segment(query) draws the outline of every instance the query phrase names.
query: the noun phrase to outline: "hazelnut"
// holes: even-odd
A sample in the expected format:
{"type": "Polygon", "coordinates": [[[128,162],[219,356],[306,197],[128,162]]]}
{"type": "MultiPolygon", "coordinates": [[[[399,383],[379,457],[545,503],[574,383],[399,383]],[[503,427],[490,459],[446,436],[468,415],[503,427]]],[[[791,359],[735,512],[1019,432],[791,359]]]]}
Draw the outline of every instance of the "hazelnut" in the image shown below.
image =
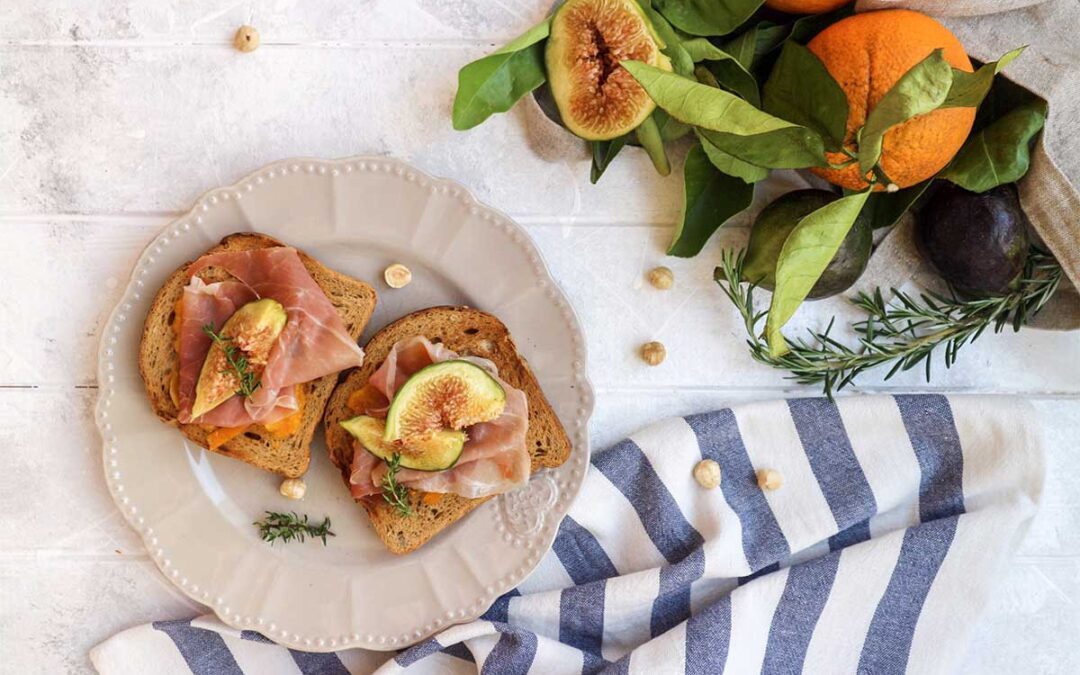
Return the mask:
{"type": "Polygon", "coordinates": [[[301,478],[288,478],[283,481],[280,486],[279,491],[281,495],[289,499],[299,500],[304,498],[306,491],[306,484],[301,478]]]}
{"type": "Polygon", "coordinates": [[[767,469],[760,469],[756,471],[757,484],[763,490],[771,491],[779,489],[783,484],[783,480],[781,474],[776,470],[765,468],[767,469]]]}
{"type": "Polygon", "coordinates": [[[384,272],[384,278],[388,286],[395,289],[402,288],[410,283],[412,279],[411,271],[404,265],[399,263],[395,263],[386,268],[384,272]]]}
{"type": "Polygon", "coordinates": [[[648,364],[652,366],[656,366],[662,363],[666,357],[666,350],[662,343],[654,341],[644,344],[641,348],[640,354],[642,359],[648,364]]]}
{"type": "Polygon", "coordinates": [[[674,276],[671,269],[665,266],[661,266],[653,269],[648,272],[647,277],[651,285],[660,290],[668,290],[674,285],[674,276]]]}
{"type": "Polygon", "coordinates": [[[713,489],[719,486],[721,481],[721,470],[719,464],[715,461],[708,458],[697,463],[693,470],[693,476],[700,486],[706,489],[713,489]]]}
{"type": "Polygon", "coordinates": [[[251,52],[258,48],[260,44],[260,37],[258,32],[253,26],[245,25],[239,28],[235,34],[233,43],[235,48],[242,52],[251,52]]]}

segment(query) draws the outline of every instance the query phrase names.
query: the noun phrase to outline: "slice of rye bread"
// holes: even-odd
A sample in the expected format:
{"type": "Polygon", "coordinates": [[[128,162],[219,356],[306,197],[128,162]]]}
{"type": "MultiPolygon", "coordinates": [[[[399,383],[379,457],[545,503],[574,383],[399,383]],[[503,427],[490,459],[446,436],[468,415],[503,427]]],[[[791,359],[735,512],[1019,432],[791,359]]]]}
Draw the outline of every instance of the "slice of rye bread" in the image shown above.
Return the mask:
{"type": "MultiPolygon", "coordinates": [[[[179,362],[172,325],[177,304],[189,279],[189,262],[172,274],[157,294],[145,321],[139,356],[139,369],[154,412],[165,423],[176,427],[189,439],[206,449],[208,432],[202,425],[179,423],[178,410],[170,394],[170,379],[179,362]]],[[[310,446],[313,435],[338,378],[337,372],[302,385],[304,398],[302,423],[296,433],[286,437],[274,437],[261,425],[253,425],[243,433],[231,439],[214,451],[286,477],[298,477],[304,474],[310,462],[310,446]]],[[[375,308],[376,292],[366,283],[329,269],[301,251],[299,255],[307,270],[338,311],[354,341],[359,339],[375,308]]],[[[286,245],[270,237],[255,233],[237,233],[227,237],[206,253],[252,250],[286,245]]],[[[232,278],[224,269],[209,267],[198,274],[204,281],[212,282],[232,278]]]]}
{"type": "MultiPolygon", "coordinates": [[[[532,471],[561,465],[569,456],[572,444],[523,357],[519,355],[507,328],[495,317],[481,311],[465,307],[434,307],[408,315],[381,329],[366,345],[366,360],[363,366],[348,373],[327,404],[326,439],[331,458],[348,486],[353,453],[352,438],[338,423],[355,415],[347,406],[349,395],[365,385],[398,340],[416,336],[424,336],[445,346],[461,355],[472,355],[489,359],[497,365],[501,379],[527,394],[529,415],[526,443],[532,457],[532,471]]],[[[367,511],[374,530],[391,552],[401,555],[413,551],[491,497],[469,499],[448,493],[433,503],[423,503],[421,491],[407,490],[412,515],[404,516],[378,496],[356,499],[367,511]]]]}

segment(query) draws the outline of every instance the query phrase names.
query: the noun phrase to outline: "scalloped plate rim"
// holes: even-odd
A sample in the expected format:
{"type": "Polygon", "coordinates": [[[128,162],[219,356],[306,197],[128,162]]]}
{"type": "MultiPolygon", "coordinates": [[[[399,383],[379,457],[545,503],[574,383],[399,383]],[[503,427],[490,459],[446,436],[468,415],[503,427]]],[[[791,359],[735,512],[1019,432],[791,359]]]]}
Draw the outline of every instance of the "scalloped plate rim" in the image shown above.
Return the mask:
{"type": "MultiPolygon", "coordinates": [[[[582,443],[574,442],[572,453],[584,453],[584,462],[587,472],[591,453],[588,425],[595,408],[595,391],[587,372],[588,350],[580,317],[553,276],[545,257],[525,229],[505,213],[478,200],[471,190],[456,180],[434,176],[403,160],[388,156],[358,155],[331,159],[302,156],[284,158],[261,166],[229,184],[210,188],[194,199],[190,208],[170,220],[148,242],[134,262],[124,290],[102,325],[97,354],[99,383],[108,382],[108,332],[117,322],[137,280],[139,270],[147,265],[155,246],[184,221],[193,218],[202,204],[218,194],[234,191],[268,171],[299,164],[333,167],[359,163],[389,163],[415,174],[434,184],[454,189],[470,205],[497,216],[511,225],[522,236],[513,243],[522,247],[538,259],[543,280],[551,284],[569,312],[566,320],[579,342],[580,366],[573,367],[581,415],[580,429],[582,443]]],[[[289,648],[312,652],[333,652],[341,649],[360,648],[376,651],[393,651],[422,641],[453,625],[477,620],[496,598],[515,587],[522,579],[509,583],[500,579],[489,584],[495,590],[482,608],[461,614],[430,631],[421,631],[420,637],[413,637],[408,643],[386,644],[376,643],[324,644],[324,639],[304,641],[281,635],[268,636],[276,643],[289,648]]],[[[109,422],[104,422],[106,402],[111,396],[110,387],[101,385],[94,408],[95,424],[102,442],[102,469],[111,498],[127,524],[135,530],[149,554],[151,548],[151,536],[140,528],[134,515],[123,507],[109,470],[109,422]]],[[[261,629],[235,620],[220,608],[206,602],[204,597],[183,586],[168,574],[158,557],[149,555],[155,566],[171,585],[197,604],[208,607],[224,624],[238,631],[261,629]]],[[[558,525],[541,529],[540,554],[524,576],[532,572],[551,548],[558,530],[558,525]]],[[[572,484],[572,494],[558,518],[559,524],[564,519],[580,493],[584,480],[583,476],[572,484]]],[[[177,433],[163,425],[162,431],[177,433]]]]}

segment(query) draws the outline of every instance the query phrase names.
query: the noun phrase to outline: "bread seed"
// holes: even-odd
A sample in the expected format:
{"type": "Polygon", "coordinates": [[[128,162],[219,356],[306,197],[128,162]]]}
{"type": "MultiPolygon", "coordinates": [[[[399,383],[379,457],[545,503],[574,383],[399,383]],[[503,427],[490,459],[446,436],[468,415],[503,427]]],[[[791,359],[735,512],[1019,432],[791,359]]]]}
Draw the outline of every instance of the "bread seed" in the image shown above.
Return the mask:
{"type": "Polygon", "coordinates": [[[756,475],[758,486],[763,490],[771,491],[779,489],[783,485],[783,480],[780,473],[772,469],[760,469],[756,471],[756,475]]]}
{"type": "Polygon", "coordinates": [[[281,484],[279,490],[281,494],[288,499],[299,500],[305,496],[306,490],[306,484],[302,479],[296,478],[287,478],[281,484]]]}
{"type": "Polygon", "coordinates": [[[260,44],[260,39],[258,31],[253,26],[245,25],[239,28],[234,37],[234,47],[241,52],[251,52],[258,48],[260,44]]]}
{"type": "Polygon", "coordinates": [[[674,276],[672,271],[669,267],[660,266],[649,271],[647,277],[652,286],[661,290],[666,290],[672,288],[674,281],[674,276]]]}
{"type": "Polygon", "coordinates": [[[693,470],[693,476],[700,486],[706,489],[713,489],[719,486],[721,481],[721,470],[719,464],[715,461],[708,458],[697,463],[693,470]]]}
{"type": "Polygon", "coordinates": [[[641,349],[641,358],[647,363],[652,366],[656,366],[662,363],[666,357],[666,350],[662,343],[654,341],[643,345],[641,349]]]}
{"type": "Polygon", "coordinates": [[[395,289],[401,288],[409,284],[412,279],[411,271],[404,265],[399,263],[395,263],[386,268],[384,272],[384,278],[388,286],[395,289]]]}

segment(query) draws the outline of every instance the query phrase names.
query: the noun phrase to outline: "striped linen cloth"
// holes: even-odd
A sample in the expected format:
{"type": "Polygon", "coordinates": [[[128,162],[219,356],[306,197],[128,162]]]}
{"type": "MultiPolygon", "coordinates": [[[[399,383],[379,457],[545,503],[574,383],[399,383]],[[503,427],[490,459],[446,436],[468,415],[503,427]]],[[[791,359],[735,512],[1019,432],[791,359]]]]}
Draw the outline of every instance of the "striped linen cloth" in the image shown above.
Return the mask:
{"type": "Polygon", "coordinates": [[[160,622],[127,630],[93,649],[91,659],[102,675],[168,675],[468,673],[677,673],[698,674],[731,673],[944,673],[956,670],[975,622],[1036,509],[1042,486],[1042,452],[1029,404],[1007,398],[915,395],[792,400],[753,404],[658,423],[594,457],[592,469],[548,556],[525,582],[496,601],[481,620],[453,627],[396,655],[352,650],[331,654],[300,653],[276,646],[255,632],[231,630],[212,618],[160,622]],[[715,459],[723,469],[720,489],[704,490],[690,475],[701,458],[715,459]],[[784,479],[779,490],[761,491],[753,478],[757,468],[774,468],[784,479]]]}

